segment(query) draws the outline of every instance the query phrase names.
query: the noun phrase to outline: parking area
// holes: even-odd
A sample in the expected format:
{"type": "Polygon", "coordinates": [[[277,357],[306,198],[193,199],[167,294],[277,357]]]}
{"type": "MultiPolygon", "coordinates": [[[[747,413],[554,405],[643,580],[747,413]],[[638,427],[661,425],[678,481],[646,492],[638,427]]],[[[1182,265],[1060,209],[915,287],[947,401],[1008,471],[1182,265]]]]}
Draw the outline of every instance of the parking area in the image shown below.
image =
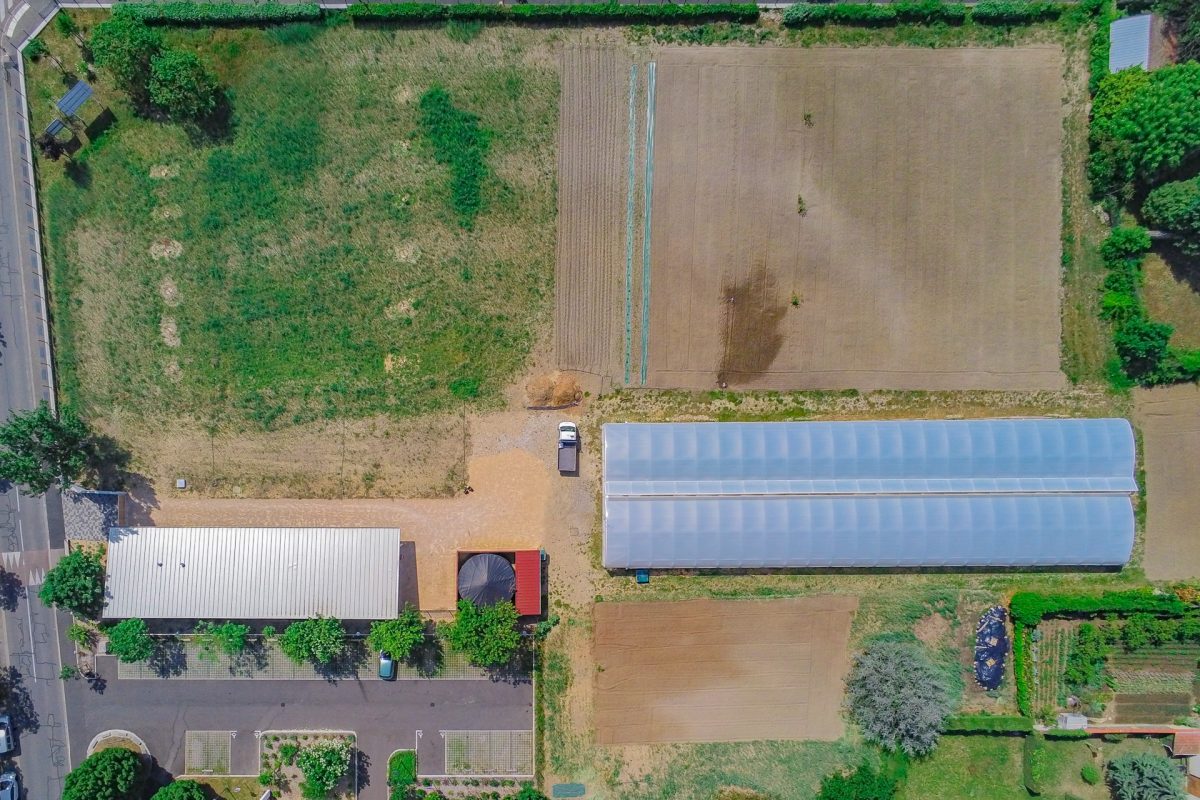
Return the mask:
{"type": "Polygon", "coordinates": [[[302,681],[173,681],[119,680],[110,659],[102,659],[100,673],[105,682],[102,692],[93,691],[83,680],[66,683],[72,761],[84,759],[89,741],[100,732],[114,728],[130,730],[144,740],[161,767],[174,774],[183,774],[190,744],[195,758],[202,743],[211,752],[220,732],[229,732],[228,769],[233,774],[258,775],[258,732],[276,730],[351,730],[358,736],[360,797],[366,800],[386,798],[386,758],[396,749],[417,747],[420,774],[445,774],[447,746],[442,732],[483,731],[531,731],[533,723],[533,684],[485,680],[398,681],[385,682],[375,679],[328,682],[302,681]],[[205,732],[203,743],[189,732],[205,732]]]}

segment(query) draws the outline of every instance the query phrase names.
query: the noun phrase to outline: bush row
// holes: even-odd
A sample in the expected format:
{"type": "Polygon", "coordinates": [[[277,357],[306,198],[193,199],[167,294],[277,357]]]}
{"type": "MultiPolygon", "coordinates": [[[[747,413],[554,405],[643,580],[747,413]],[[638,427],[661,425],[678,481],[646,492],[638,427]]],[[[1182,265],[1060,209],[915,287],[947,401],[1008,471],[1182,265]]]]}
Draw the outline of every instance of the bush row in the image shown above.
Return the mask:
{"type": "Polygon", "coordinates": [[[1079,594],[1044,594],[1032,592],[1017,592],[1010,602],[1010,613],[1014,622],[1029,627],[1035,627],[1043,618],[1079,615],[1114,614],[1128,615],[1140,612],[1165,615],[1180,615],[1186,610],[1186,605],[1174,594],[1156,594],[1150,588],[1085,595],[1079,594]]]}
{"type": "Polygon", "coordinates": [[[386,3],[382,4],[352,4],[345,13],[353,19],[368,21],[393,21],[428,22],[453,19],[494,21],[513,20],[528,20],[554,22],[586,21],[591,22],[620,22],[641,23],[710,20],[716,19],[750,23],[758,20],[759,10],[756,4],[736,3],[660,5],[620,5],[616,3],[553,5],[520,5],[508,6],[473,4],[447,6],[429,3],[386,3]]]}
{"type": "Polygon", "coordinates": [[[204,25],[258,23],[279,23],[318,20],[322,15],[322,8],[316,3],[285,4],[274,2],[258,4],[173,2],[161,4],[121,3],[114,8],[115,12],[131,15],[149,24],[199,24],[204,25]]]}
{"type": "Polygon", "coordinates": [[[1029,717],[1019,716],[1005,716],[982,714],[963,714],[953,716],[948,719],[944,729],[945,733],[1005,733],[1009,732],[1018,733],[1027,733],[1033,731],[1033,722],[1029,717]]]}
{"type": "Polygon", "coordinates": [[[1042,794],[1048,766],[1049,754],[1044,745],[1045,741],[1043,737],[1035,734],[1025,738],[1023,743],[1022,774],[1024,786],[1030,795],[1037,796],[1042,794]]]}
{"type": "Polygon", "coordinates": [[[983,0],[969,10],[965,4],[938,0],[924,0],[909,2],[903,1],[886,4],[862,3],[798,3],[788,8],[783,15],[784,24],[791,27],[817,26],[829,23],[868,26],[885,26],[900,23],[926,23],[962,24],[968,19],[984,25],[1010,25],[1027,24],[1056,19],[1062,14],[1064,7],[1061,3],[1038,0],[983,0]]]}
{"type": "Polygon", "coordinates": [[[1029,642],[1028,637],[1029,633],[1025,624],[1014,620],[1014,635],[1012,647],[1013,653],[1013,666],[1016,689],[1016,700],[1019,712],[1026,717],[1033,717],[1030,688],[1030,665],[1028,655],[1029,642]]]}

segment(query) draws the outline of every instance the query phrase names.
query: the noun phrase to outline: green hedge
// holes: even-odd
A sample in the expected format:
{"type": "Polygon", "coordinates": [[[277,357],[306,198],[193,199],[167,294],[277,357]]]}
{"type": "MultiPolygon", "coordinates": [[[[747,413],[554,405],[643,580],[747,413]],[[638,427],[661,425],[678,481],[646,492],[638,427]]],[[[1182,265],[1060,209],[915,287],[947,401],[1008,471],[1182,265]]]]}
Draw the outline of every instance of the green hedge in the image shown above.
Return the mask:
{"type": "Polygon", "coordinates": [[[162,4],[120,3],[113,8],[115,13],[129,14],[149,24],[195,24],[204,25],[296,22],[317,20],[322,17],[322,9],[316,3],[284,4],[273,2],[258,4],[172,2],[162,4]]]}
{"type": "Polygon", "coordinates": [[[1046,730],[1044,733],[1045,738],[1055,740],[1080,740],[1089,738],[1090,734],[1084,729],[1055,729],[1046,730]]]}
{"type": "Polygon", "coordinates": [[[1057,19],[1062,13],[1065,7],[1062,3],[1033,0],[1026,2],[1007,0],[982,0],[971,9],[971,19],[977,23],[991,25],[1010,25],[1027,24],[1057,19]]]}
{"type": "Polygon", "coordinates": [[[490,21],[521,20],[556,22],[626,22],[633,23],[682,22],[718,19],[749,23],[757,21],[759,13],[758,5],[741,3],[661,5],[623,5],[612,3],[557,5],[522,5],[506,6],[477,4],[449,6],[426,3],[390,3],[386,4],[354,4],[349,6],[346,13],[353,19],[368,21],[426,22],[453,19],[469,19],[490,21]]]}
{"type": "Polygon", "coordinates": [[[1016,699],[1019,712],[1026,717],[1032,717],[1032,709],[1030,689],[1030,666],[1028,656],[1028,630],[1023,623],[1014,621],[1014,637],[1012,645],[1013,653],[1013,666],[1016,689],[1016,699]]]}
{"type": "Polygon", "coordinates": [[[1148,589],[1108,592],[1096,595],[1070,594],[1044,594],[1029,592],[1017,592],[1010,602],[1010,611],[1013,621],[1029,627],[1036,626],[1044,617],[1105,614],[1109,613],[1126,615],[1140,612],[1173,615],[1182,614],[1188,607],[1174,594],[1156,594],[1148,589]]]}
{"type": "Polygon", "coordinates": [[[1007,25],[1028,24],[1056,19],[1063,13],[1064,4],[1034,0],[1027,2],[1015,2],[1011,0],[984,0],[970,9],[962,3],[924,0],[920,2],[899,2],[887,4],[846,2],[832,4],[803,2],[790,6],[783,14],[783,24],[792,27],[817,26],[827,24],[837,24],[881,27],[899,23],[950,24],[961,24],[968,19],[980,24],[991,25],[1007,25]]]}
{"type": "Polygon", "coordinates": [[[1049,754],[1044,745],[1045,741],[1043,737],[1035,734],[1025,738],[1023,745],[1022,772],[1023,782],[1030,795],[1037,796],[1042,794],[1044,787],[1049,758],[1049,754]]]}
{"type": "Polygon", "coordinates": [[[1021,716],[1005,716],[981,714],[964,714],[952,716],[948,719],[944,729],[945,733],[1030,733],[1033,729],[1033,722],[1029,717],[1021,716]]]}

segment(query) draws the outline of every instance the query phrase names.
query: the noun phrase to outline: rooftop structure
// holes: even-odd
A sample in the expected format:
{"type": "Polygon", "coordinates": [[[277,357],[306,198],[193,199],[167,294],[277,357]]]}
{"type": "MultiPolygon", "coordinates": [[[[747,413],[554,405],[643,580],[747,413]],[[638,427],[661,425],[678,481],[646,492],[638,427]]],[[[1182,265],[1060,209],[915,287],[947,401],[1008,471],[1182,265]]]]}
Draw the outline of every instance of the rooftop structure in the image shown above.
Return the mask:
{"type": "Polygon", "coordinates": [[[1136,66],[1148,71],[1164,65],[1168,60],[1166,40],[1162,18],[1155,14],[1148,13],[1117,19],[1110,26],[1109,72],[1113,73],[1136,66]]]}
{"type": "Polygon", "coordinates": [[[1127,561],[1133,546],[1134,440],[1128,421],[1116,419],[1080,420],[1015,420],[849,422],[610,424],[604,426],[604,565],[609,568],[942,567],[1119,566],[1127,561]]]}
{"type": "Polygon", "coordinates": [[[353,528],[185,528],[129,527],[110,530],[106,576],[106,618],[292,620],[322,615],[347,620],[388,619],[399,614],[400,532],[395,529],[353,528]]]}

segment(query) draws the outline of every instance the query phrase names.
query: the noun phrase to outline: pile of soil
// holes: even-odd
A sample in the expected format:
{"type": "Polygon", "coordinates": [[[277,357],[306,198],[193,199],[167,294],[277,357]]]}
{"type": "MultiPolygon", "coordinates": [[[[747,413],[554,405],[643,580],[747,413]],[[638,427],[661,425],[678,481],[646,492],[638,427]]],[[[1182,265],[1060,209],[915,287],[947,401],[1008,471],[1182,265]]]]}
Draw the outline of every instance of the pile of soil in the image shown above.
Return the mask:
{"type": "Polygon", "coordinates": [[[527,405],[531,407],[548,406],[564,406],[578,401],[581,397],[581,391],[578,383],[573,374],[557,371],[532,377],[527,385],[527,405]]]}

